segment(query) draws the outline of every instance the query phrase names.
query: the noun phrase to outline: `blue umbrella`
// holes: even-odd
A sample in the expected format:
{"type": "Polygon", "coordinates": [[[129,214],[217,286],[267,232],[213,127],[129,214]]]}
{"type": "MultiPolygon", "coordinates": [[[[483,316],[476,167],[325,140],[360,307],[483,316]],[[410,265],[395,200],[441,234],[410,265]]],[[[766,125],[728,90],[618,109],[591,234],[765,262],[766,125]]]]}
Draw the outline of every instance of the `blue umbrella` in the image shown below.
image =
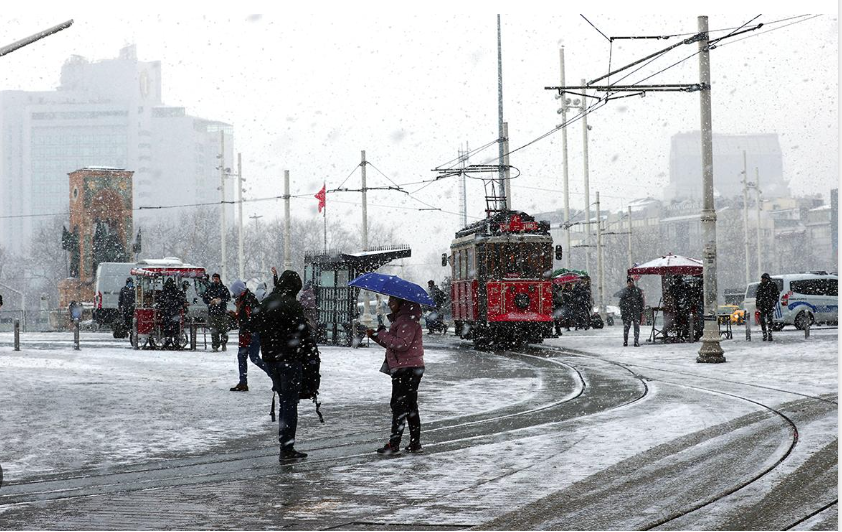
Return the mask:
{"type": "Polygon", "coordinates": [[[415,302],[420,304],[434,306],[435,302],[433,300],[421,286],[396,276],[376,273],[368,273],[360,276],[349,282],[347,285],[386,295],[393,296],[409,301],[415,302]]]}

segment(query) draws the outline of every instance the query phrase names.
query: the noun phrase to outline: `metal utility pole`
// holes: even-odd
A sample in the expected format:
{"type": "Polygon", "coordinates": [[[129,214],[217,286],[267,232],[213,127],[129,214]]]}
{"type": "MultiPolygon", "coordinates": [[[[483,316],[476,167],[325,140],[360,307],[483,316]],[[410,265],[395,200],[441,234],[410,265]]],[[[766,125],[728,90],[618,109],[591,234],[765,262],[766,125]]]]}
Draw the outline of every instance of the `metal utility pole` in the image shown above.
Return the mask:
{"type": "Polygon", "coordinates": [[[290,255],[290,248],[291,230],[290,226],[291,222],[290,217],[290,186],[289,171],[284,169],[284,202],[285,206],[284,229],[284,240],[283,244],[284,256],[284,270],[292,270],[292,261],[290,255]]]}
{"type": "Polygon", "coordinates": [[[366,172],[366,158],[365,151],[362,149],[361,154],[362,163],[361,161],[362,201],[362,245],[363,251],[368,250],[368,236],[367,213],[367,195],[366,172]]]}
{"type": "Polygon", "coordinates": [[[743,210],[744,234],[744,246],[745,258],[744,262],[745,268],[745,282],[747,286],[751,282],[750,275],[749,237],[748,232],[748,189],[747,174],[746,151],[743,150],[744,169],[743,170],[743,199],[744,203],[743,210]]]}
{"type": "Polygon", "coordinates": [[[701,37],[699,41],[701,138],[703,173],[703,209],[701,215],[701,220],[703,231],[703,273],[704,295],[704,331],[697,361],[701,363],[722,363],[726,361],[720,342],[720,337],[716,320],[717,296],[716,216],[713,189],[713,165],[710,60],[708,44],[708,16],[698,16],[698,24],[701,37]]]}
{"type": "MultiPolygon", "coordinates": [[[[584,199],[586,211],[586,242],[589,242],[591,234],[590,221],[589,181],[588,135],[587,112],[587,98],[583,95],[581,107],[582,112],[583,136],[584,183],[584,199]]],[[[589,248],[585,247],[586,271],[589,270],[589,248]]],[[[582,78],[582,86],[586,85],[586,80],[582,78]]],[[[565,155],[565,170],[566,172],[567,160],[565,155]]],[[[588,93],[585,90],[585,95],[588,93]]]]}
{"type": "Polygon", "coordinates": [[[225,176],[226,172],[225,165],[225,154],[224,131],[220,129],[220,163],[221,217],[221,251],[222,273],[222,279],[225,283],[229,281],[227,274],[226,235],[225,182],[225,176]]]}
{"type": "Polygon", "coordinates": [[[505,204],[504,208],[508,209],[512,209],[511,186],[509,160],[509,147],[508,122],[503,122],[503,144],[504,156],[502,164],[504,165],[505,184],[504,193],[505,204]]]}
{"type": "Polygon", "coordinates": [[[16,50],[43,38],[67,28],[73,24],[73,19],[57,25],[11,44],[0,48],[0,57],[16,50]]]}
{"type": "MultiPolygon", "coordinates": [[[[259,219],[262,218],[262,215],[256,215],[256,214],[249,217],[251,219],[255,220],[255,232],[260,235],[259,219]]],[[[261,253],[259,270],[261,279],[264,274],[265,270],[264,253],[261,253]]]]}
{"type": "Polygon", "coordinates": [[[757,222],[756,233],[757,257],[757,278],[759,279],[763,272],[762,255],[761,217],[761,191],[759,183],[759,168],[755,167],[756,175],[755,187],[756,187],[757,215],[756,224],[757,222]]]}
{"type": "Polygon", "coordinates": [[[498,132],[499,138],[498,142],[499,148],[499,163],[500,167],[499,174],[499,190],[502,197],[499,206],[499,210],[506,210],[507,206],[506,189],[504,165],[504,156],[506,152],[504,145],[504,140],[506,137],[504,133],[503,106],[502,58],[501,23],[499,13],[497,19],[498,55],[498,132]]]}
{"type": "Polygon", "coordinates": [[[631,206],[628,206],[628,217],[629,221],[628,232],[628,266],[630,270],[633,266],[632,245],[632,215],[631,206]]]}
{"type": "Polygon", "coordinates": [[[243,196],[242,198],[243,189],[242,185],[243,181],[242,175],[241,154],[238,152],[238,169],[237,173],[238,185],[238,203],[239,207],[238,220],[238,267],[239,279],[245,280],[244,267],[243,221],[243,196]]]}
{"type": "Polygon", "coordinates": [[[596,204],[597,242],[597,258],[598,280],[599,308],[599,312],[601,319],[605,320],[604,311],[604,270],[603,266],[602,231],[599,192],[596,190],[596,204]]]}
{"type": "Polygon", "coordinates": [[[460,173],[461,189],[460,201],[461,213],[461,220],[462,222],[461,227],[465,227],[468,225],[467,220],[467,206],[466,183],[466,178],[464,170],[466,167],[470,152],[467,142],[465,152],[461,153],[460,154],[461,167],[463,171],[460,173]]]}
{"type": "MultiPolygon", "coordinates": [[[[566,267],[571,269],[571,255],[570,251],[571,247],[570,222],[569,197],[568,165],[567,158],[567,132],[566,128],[568,107],[567,100],[563,94],[560,95],[561,104],[560,113],[562,116],[562,148],[563,170],[564,204],[564,215],[566,234],[566,245],[567,253],[565,253],[566,267]]],[[[560,47],[560,59],[561,87],[565,86],[565,76],[564,47],[560,47]]],[[[588,218],[587,223],[591,222],[588,218]]]]}

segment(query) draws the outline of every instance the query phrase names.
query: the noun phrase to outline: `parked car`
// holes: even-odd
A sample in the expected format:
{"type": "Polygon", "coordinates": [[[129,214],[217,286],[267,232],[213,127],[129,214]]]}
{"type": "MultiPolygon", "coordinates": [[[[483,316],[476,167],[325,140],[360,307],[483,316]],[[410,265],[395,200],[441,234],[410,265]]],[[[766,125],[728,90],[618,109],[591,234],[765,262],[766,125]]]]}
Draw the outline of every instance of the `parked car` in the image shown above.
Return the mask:
{"type": "MultiPolygon", "coordinates": [[[[809,324],[838,324],[838,275],[809,272],[805,273],[772,275],[772,280],[778,287],[780,294],[773,318],[773,329],[780,330],[787,325],[792,325],[799,329],[803,329],[809,324]]],[[[743,307],[750,316],[754,316],[753,324],[759,324],[755,298],[759,283],[751,283],[747,286],[743,307]]]]}

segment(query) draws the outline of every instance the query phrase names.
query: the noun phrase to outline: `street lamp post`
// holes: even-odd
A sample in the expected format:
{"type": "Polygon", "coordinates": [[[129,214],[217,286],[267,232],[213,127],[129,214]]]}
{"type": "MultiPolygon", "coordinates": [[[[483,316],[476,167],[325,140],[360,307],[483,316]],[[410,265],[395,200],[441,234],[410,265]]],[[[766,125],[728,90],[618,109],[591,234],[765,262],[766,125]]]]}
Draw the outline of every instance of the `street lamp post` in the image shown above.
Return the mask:
{"type": "Polygon", "coordinates": [[[701,138],[703,173],[703,209],[701,215],[704,242],[703,248],[704,320],[704,331],[697,361],[701,363],[721,363],[726,361],[720,342],[720,338],[716,318],[717,295],[716,246],[716,216],[713,191],[713,164],[710,65],[708,42],[708,16],[698,16],[699,33],[702,37],[699,42],[701,138]]]}

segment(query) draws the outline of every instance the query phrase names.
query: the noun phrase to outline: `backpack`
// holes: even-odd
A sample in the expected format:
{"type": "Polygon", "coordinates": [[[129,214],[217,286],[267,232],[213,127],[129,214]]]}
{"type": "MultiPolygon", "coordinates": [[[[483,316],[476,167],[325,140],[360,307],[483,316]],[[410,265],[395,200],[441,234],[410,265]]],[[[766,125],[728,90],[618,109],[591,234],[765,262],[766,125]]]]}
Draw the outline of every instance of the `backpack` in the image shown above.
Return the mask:
{"type": "MultiPolygon", "coordinates": [[[[301,361],[302,367],[302,379],[301,388],[299,394],[299,399],[311,399],[315,405],[317,414],[321,423],[324,423],[324,419],[320,410],[321,404],[318,399],[320,380],[320,354],[318,348],[313,341],[311,349],[305,350],[308,352],[301,361]]],[[[273,393],[272,402],[270,412],[271,420],[275,422],[275,393],[273,393]]]]}

